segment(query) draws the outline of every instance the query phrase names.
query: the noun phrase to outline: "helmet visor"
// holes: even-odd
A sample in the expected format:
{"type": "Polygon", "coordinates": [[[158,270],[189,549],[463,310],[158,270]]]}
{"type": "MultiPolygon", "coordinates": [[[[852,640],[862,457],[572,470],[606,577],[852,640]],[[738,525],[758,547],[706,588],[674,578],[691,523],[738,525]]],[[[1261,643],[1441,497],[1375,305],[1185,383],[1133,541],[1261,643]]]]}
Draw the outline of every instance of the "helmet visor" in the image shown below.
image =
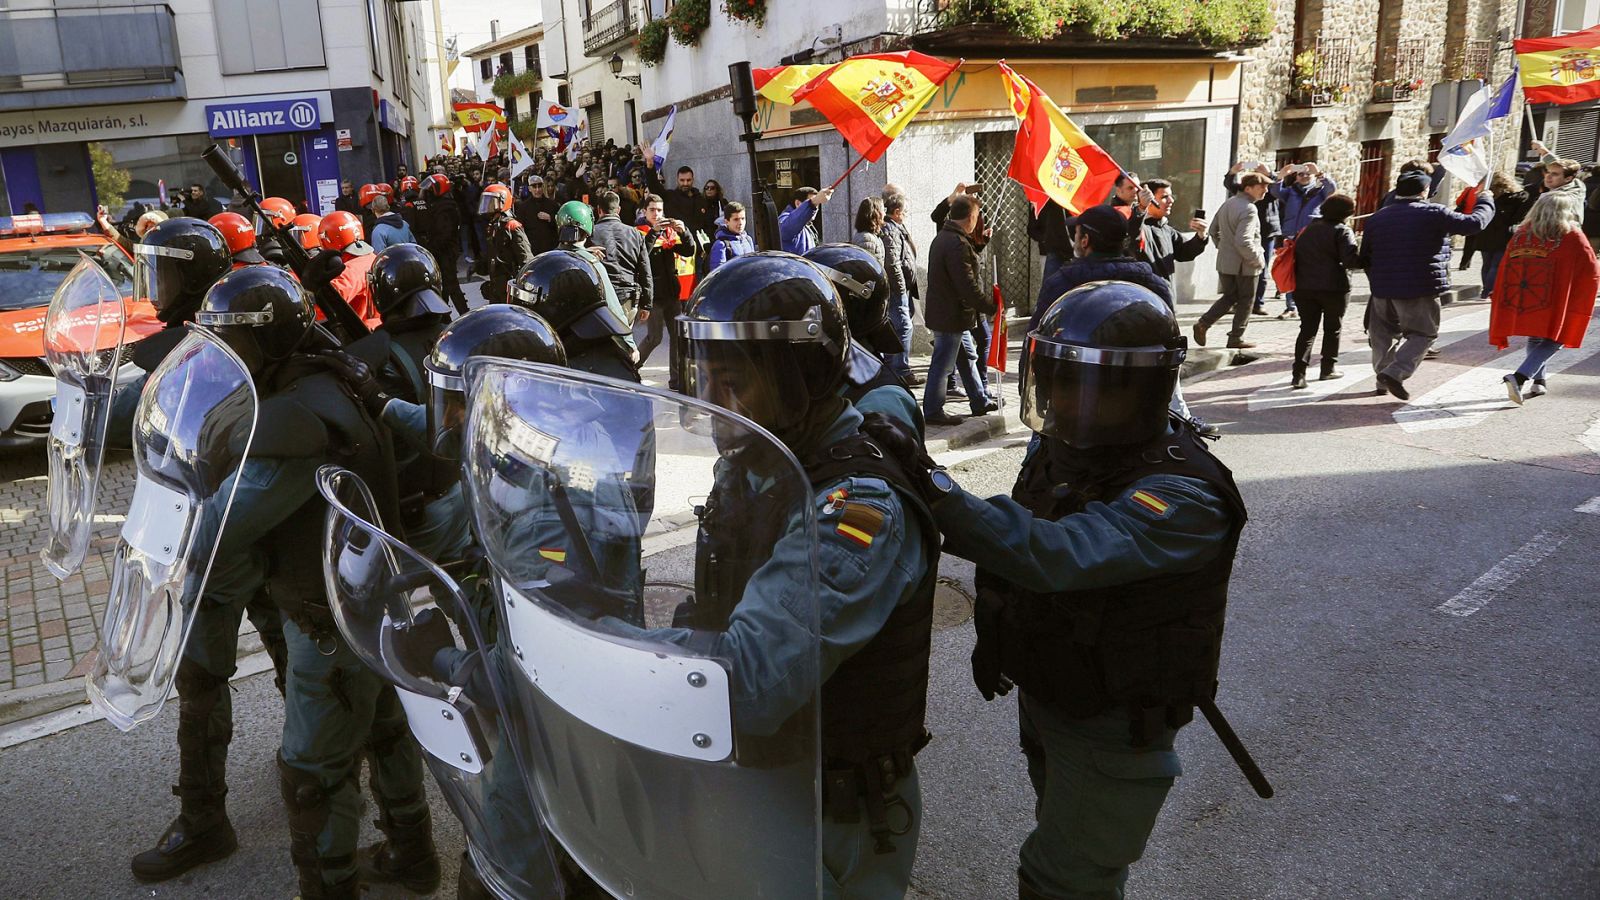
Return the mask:
{"type": "Polygon", "coordinates": [[[684,340],[687,362],[683,371],[685,393],[745,417],[774,432],[798,423],[807,411],[809,398],[803,379],[796,377],[794,354],[786,343],[701,340],[684,340]]]}
{"type": "Polygon", "coordinates": [[[432,454],[442,460],[459,461],[461,457],[461,445],[466,416],[466,407],[462,377],[458,374],[448,374],[428,368],[429,393],[427,407],[427,421],[429,442],[432,454]]]}
{"type": "Polygon", "coordinates": [[[1097,349],[1043,340],[1036,335],[1029,335],[1027,361],[1021,380],[1021,419],[1031,430],[1077,447],[1112,446],[1139,442],[1156,436],[1165,428],[1169,403],[1177,381],[1179,367],[1187,354],[1184,348],[1097,349]]]}
{"type": "Polygon", "coordinates": [[[501,203],[499,193],[491,191],[484,191],[480,197],[478,211],[478,215],[482,216],[491,214],[497,212],[501,209],[501,203]]]}
{"type": "Polygon", "coordinates": [[[134,277],[133,300],[149,302],[158,312],[172,308],[184,292],[184,268],[194,257],[193,252],[185,249],[134,243],[134,277]]]}

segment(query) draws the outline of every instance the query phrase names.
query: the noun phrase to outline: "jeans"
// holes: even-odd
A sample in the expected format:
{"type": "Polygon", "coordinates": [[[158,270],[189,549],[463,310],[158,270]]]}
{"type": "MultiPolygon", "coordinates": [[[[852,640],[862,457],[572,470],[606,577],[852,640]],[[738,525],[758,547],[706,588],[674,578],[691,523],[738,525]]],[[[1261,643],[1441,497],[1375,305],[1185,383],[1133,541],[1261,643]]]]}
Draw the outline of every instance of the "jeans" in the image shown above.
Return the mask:
{"type": "Polygon", "coordinates": [[[969,332],[973,339],[977,368],[987,387],[988,368],[987,361],[989,357],[991,336],[991,325],[989,321],[980,316],[978,324],[969,332]]]}
{"type": "Polygon", "coordinates": [[[977,368],[975,350],[970,332],[935,332],[932,356],[924,389],[923,408],[925,417],[942,417],[946,393],[946,379],[953,368],[961,379],[971,404],[973,415],[983,415],[986,402],[986,393],[977,368]]]}
{"type": "Polygon", "coordinates": [[[1278,239],[1274,238],[1263,242],[1263,268],[1257,273],[1254,294],[1254,306],[1261,309],[1264,305],[1265,293],[1267,286],[1278,239]]]}
{"type": "Polygon", "coordinates": [[[913,318],[910,307],[909,296],[904,294],[891,296],[888,308],[888,315],[891,326],[898,338],[903,352],[889,355],[886,360],[892,371],[904,378],[909,378],[911,371],[909,364],[909,356],[913,335],[913,318]]]}
{"type": "Polygon", "coordinates": [[[1346,311],[1349,297],[1348,293],[1325,293],[1306,290],[1301,292],[1301,319],[1295,346],[1293,369],[1295,374],[1302,375],[1309,369],[1311,360],[1311,346],[1320,326],[1323,336],[1321,347],[1321,369],[1325,374],[1336,365],[1340,344],[1342,318],[1346,311]]]}
{"type": "Polygon", "coordinates": [[[1232,345],[1241,342],[1251,314],[1250,275],[1239,275],[1219,273],[1219,288],[1222,295],[1200,319],[1200,324],[1209,327],[1231,310],[1233,317],[1228,337],[1228,344],[1232,345]]]}
{"type": "Polygon", "coordinates": [[[1480,295],[1481,299],[1489,299],[1492,295],[1494,286],[1505,250],[1502,248],[1497,251],[1482,251],[1481,274],[1482,287],[1480,295]]]}
{"type": "Polygon", "coordinates": [[[1403,382],[1413,374],[1438,334],[1442,303],[1437,296],[1410,298],[1386,298],[1373,296],[1369,304],[1368,341],[1372,352],[1373,371],[1403,382]]]}
{"type": "Polygon", "coordinates": [[[1562,346],[1561,341],[1535,337],[1529,337],[1524,360],[1516,371],[1521,376],[1542,382],[1546,379],[1546,364],[1562,346]]]}

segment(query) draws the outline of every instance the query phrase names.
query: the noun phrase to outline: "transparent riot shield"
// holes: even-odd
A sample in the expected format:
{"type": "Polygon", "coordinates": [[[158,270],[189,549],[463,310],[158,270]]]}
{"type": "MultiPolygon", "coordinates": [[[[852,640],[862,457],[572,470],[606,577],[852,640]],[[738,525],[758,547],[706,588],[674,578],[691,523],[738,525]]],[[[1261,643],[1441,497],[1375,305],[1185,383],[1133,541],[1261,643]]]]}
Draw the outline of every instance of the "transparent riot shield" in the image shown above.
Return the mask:
{"type": "Polygon", "coordinates": [[[462,826],[479,879],[498,896],[512,900],[560,900],[564,895],[551,846],[539,820],[522,767],[506,734],[507,722],[499,693],[505,679],[491,677],[484,668],[502,665],[492,639],[492,590],[465,592],[449,574],[385,531],[367,487],[353,472],[327,465],[318,474],[318,488],[330,504],[324,543],[324,568],[333,618],[348,644],[369,668],[394,686],[432,774],[462,826]]]}
{"type": "Polygon", "coordinates": [[[99,478],[103,464],[112,393],[124,339],[125,313],[123,293],[100,266],[85,256],[54,292],[45,320],[45,356],[56,378],[51,431],[47,446],[49,474],[48,491],[49,534],[41,558],[58,580],[67,578],[82,566],[91,536],[99,478]]]}
{"type": "Polygon", "coordinates": [[[137,474],[135,489],[114,556],[109,597],[99,637],[99,653],[87,680],[90,700],[117,727],[125,731],[157,715],[174,683],[179,660],[231,507],[239,470],[247,458],[256,423],[257,395],[247,369],[231,349],[203,329],[193,329],[149,376],[140,398],[132,435],[137,474]]]}
{"type": "Polygon", "coordinates": [[[815,514],[809,484],[792,454],[750,421],[683,396],[562,369],[482,358],[467,364],[468,417],[463,467],[476,531],[494,572],[509,697],[520,713],[517,737],[546,827],[578,865],[612,895],[630,898],[816,898],[820,883],[818,716],[819,674],[815,514]]]}

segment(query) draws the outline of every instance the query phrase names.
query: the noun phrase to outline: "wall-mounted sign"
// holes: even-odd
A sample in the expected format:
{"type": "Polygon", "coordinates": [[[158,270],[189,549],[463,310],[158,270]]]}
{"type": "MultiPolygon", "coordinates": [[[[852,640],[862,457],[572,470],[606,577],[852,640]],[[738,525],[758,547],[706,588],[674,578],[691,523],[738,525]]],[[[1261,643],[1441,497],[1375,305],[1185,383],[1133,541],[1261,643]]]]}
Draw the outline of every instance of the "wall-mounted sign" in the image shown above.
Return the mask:
{"type": "Polygon", "coordinates": [[[336,136],[337,146],[339,151],[349,151],[353,150],[353,143],[352,134],[350,129],[336,129],[336,136]]]}
{"type": "Polygon", "coordinates": [[[295,166],[298,162],[298,157],[294,152],[290,151],[285,153],[283,159],[284,164],[288,166],[295,166]]]}
{"type": "Polygon", "coordinates": [[[240,102],[207,105],[205,109],[209,134],[213,137],[223,137],[306,131],[314,130],[321,127],[322,121],[317,99],[313,97],[289,97],[270,101],[240,102]]]}

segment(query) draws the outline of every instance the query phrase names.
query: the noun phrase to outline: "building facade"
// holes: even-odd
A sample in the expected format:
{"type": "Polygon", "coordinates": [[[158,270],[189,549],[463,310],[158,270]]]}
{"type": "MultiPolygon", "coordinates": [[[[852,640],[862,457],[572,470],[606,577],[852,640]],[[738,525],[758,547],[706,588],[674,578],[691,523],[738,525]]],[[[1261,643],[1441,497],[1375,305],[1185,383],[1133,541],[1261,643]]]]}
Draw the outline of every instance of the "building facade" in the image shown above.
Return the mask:
{"type": "Polygon", "coordinates": [[[590,140],[600,143],[610,139],[621,145],[639,141],[642,107],[638,59],[633,43],[642,24],[665,0],[542,0],[544,34],[542,59],[545,79],[544,97],[565,106],[580,106],[587,116],[590,140]],[[613,56],[622,70],[621,77],[613,72],[613,56]]]}
{"type": "MultiPolygon", "coordinates": [[[[1245,70],[1236,161],[1263,162],[1275,170],[1290,162],[1314,162],[1357,201],[1357,223],[1377,209],[1405,160],[1422,157],[1434,162],[1462,104],[1477,90],[1499,86],[1514,66],[1510,40],[1519,22],[1513,0],[1298,0],[1276,4],[1273,34],[1245,70]]],[[[1511,115],[1495,125],[1492,149],[1498,166],[1511,173],[1517,160],[1524,118],[1519,90],[1511,115]]],[[[1448,178],[1435,197],[1454,196],[1448,178]]]]}
{"type": "Polygon", "coordinates": [[[490,41],[467,50],[464,54],[472,64],[474,88],[478,101],[501,104],[509,123],[536,119],[543,90],[543,69],[540,52],[545,30],[542,25],[535,25],[515,31],[502,37],[498,36],[498,23],[492,21],[490,41]]]}
{"type": "Polygon", "coordinates": [[[0,216],[31,204],[47,212],[91,210],[107,204],[113,216],[137,200],[153,204],[163,183],[172,195],[194,182],[225,204],[230,197],[199,156],[213,141],[224,146],[263,194],[284,197],[313,212],[330,211],[342,178],[360,183],[390,176],[400,164],[416,166],[413,145],[432,116],[427,94],[439,84],[427,71],[422,4],[380,0],[173,0],[167,3],[61,0],[11,0],[0,15],[0,216]]]}

